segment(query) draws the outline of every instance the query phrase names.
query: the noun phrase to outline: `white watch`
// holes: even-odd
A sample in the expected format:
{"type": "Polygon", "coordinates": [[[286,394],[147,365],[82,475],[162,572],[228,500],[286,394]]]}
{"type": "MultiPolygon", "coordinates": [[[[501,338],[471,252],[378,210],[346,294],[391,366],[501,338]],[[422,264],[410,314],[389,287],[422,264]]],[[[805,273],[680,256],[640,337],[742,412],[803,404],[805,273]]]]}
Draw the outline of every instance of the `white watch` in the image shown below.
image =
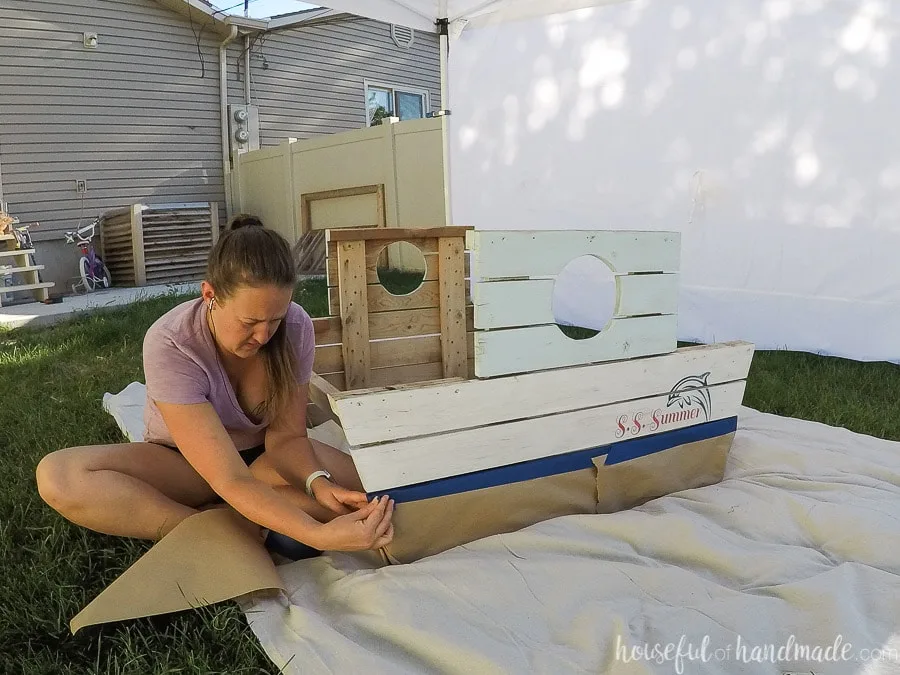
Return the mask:
{"type": "Polygon", "coordinates": [[[309,475],[309,476],[306,480],[306,486],[305,484],[306,491],[309,496],[315,498],[311,488],[314,480],[319,477],[325,477],[331,481],[331,475],[328,471],[322,470],[318,470],[309,475]]]}

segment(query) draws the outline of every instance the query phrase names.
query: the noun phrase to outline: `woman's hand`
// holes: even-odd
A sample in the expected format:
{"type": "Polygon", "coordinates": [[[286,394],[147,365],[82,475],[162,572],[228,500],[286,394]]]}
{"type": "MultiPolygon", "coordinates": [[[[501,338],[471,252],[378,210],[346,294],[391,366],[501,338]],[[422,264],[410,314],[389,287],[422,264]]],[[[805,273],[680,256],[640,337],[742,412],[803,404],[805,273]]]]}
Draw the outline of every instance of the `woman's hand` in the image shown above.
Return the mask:
{"type": "Polygon", "coordinates": [[[355,510],[361,509],[367,505],[367,497],[365,493],[348,490],[326,479],[318,478],[312,482],[311,489],[317,502],[333,512],[340,514],[348,514],[355,510]]]}
{"type": "Polygon", "coordinates": [[[313,546],[321,550],[343,551],[376,550],[390,543],[393,537],[393,525],[391,521],[394,505],[394,501],[385,496],[368,503],[357,511],[339,516],[318,528],[313,546]]]}

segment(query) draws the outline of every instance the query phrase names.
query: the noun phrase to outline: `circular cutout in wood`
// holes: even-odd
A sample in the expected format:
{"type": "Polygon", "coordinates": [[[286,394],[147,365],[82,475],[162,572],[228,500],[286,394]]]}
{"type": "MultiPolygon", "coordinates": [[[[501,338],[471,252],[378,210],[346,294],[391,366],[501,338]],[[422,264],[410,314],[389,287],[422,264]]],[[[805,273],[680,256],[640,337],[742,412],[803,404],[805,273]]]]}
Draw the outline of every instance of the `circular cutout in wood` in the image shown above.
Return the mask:
{"type": "Polygon", "coordinates": [[[427,272],[427,264],[423,253],[418,247],[406,241],[390,243],[382,249],[377,259],[376,270],[379,281],[388,293],[397,296],[409,295],[417,290],[421,286],[427,272]]]}
{"type": "Polygon", "coordinates": [[[552,299],[552,309],[555,323],[568,338],[580,340],[593,338],[607,327],[615,314],[617,295],[616,277],[612,269],[599,257],[592,255],[584,255],[570,261],[559,274],[554,284],[552,299]]]}

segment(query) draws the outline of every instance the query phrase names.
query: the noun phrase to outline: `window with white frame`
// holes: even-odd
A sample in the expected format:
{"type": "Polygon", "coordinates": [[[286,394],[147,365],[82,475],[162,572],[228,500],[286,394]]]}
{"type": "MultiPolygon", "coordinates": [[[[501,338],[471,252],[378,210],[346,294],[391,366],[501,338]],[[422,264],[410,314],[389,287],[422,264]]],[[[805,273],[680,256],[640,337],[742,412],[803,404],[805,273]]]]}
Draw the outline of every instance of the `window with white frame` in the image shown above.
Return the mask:
{"type": "Polygon", "coordinates": [[[367,115],[367,125],[380,124],[381,119],[388,117],[398,117],[402,120],[424,118],[429,111],[429,94],[427,90],[404,86],[396,86],[366,81],[365,88],[367,115]]]}

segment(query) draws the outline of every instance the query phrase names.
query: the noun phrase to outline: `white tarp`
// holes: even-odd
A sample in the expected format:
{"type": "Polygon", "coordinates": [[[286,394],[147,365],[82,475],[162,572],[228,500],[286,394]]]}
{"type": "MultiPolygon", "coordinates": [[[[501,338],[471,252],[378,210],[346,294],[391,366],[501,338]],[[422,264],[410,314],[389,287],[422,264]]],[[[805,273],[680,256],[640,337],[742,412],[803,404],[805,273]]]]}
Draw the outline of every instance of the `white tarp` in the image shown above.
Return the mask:
{"type": "Polygon", "coordinates": [[[614,3],[379,0],[334,0],[329,6],[428,29],[437,17],[472,21],[450,47],[450,181],[453,222],[484,228],[589,228],[675,230],[684,233],[678,337],[706,342],[740,339],[753,341],[759,349],[787,348],[868,360],[900,361],[900,271],[894,260],[900,244],[900,137],[897,132],[900,10],[895,3],[782,0],[778,2],[684,0],[676,4],[645,0],[614,3]],[[509,19],[597,4],[611,5],[503,23],[509,19]]]}
{"type": "Polygon", "coordinates": [[[898,675],[900,666],[900,445],[819,424],[762,414],[744,407],[723,483],[669,495],[632,510],[612,514],[562,517],[510,534],[493,536],[411,564],[372,570],[358,567],[352,558],[338,554],[277,567],[289,593],[278,598],[242,600],[248,622],[272,661],[285,673],[580,673],[637,674],[814,672],[818,675],[898,675]],[[660,650],[657,655],[641,656],[644,646],[660,650]]]}
{"type": "Polygon", "coordinates": [[[900,267],[894,262],[900,243],[900,140],[894,120],[900,103],[899,8],[889,3],[823,3],[683,0],[675,6],[659,2],[634,2],[464,32],[450,49],[452,206],[454,222],[484,228],[590,228],[676,230],[683,234],[679,338],[706,342],[739,339],[755,342],[758,349],[785,348],[833,354],[860,360],[900,360],[900,267]]]}

